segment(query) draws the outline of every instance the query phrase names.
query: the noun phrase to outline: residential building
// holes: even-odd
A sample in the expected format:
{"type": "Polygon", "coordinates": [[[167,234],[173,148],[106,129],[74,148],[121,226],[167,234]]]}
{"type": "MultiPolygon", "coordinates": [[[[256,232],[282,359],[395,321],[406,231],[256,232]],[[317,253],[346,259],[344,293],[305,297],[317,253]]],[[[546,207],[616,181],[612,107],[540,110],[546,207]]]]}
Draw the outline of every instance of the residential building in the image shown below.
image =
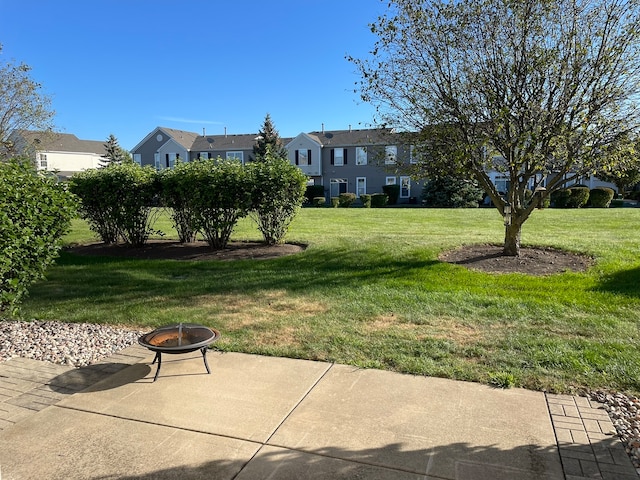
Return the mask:
{"type": "MultiPolygon", "coordinates": [[[[281,138],[288,153],[289,161],[300,168],[309,178],[309,184],[324,185],[327,199],[349,192],[359,195],[382,192],[383,185],[397,184],[401,185],[399,203],[415,203],[420,196],[422,187],[420,183],[412,180],[403,167],[412,163],[410,146],[399,144],[400,136],[387,129],[352,129],[331,131],[324,130],[300,134],[293,138],[281,138]]],[[[218,158],[239,160],[243,164],[254,160],[253,148],[259,134],[221,135],[203,135],[158,126],[131,150],[134,161],[142,165],[151,165],[159,169],[172,168],[177,160],[193,161],[199,158],[218,158]]]]}
{"type": "Polygon", "coordinates": [[[78,139],[75,135],[71,134],[20,130],[12,133],[10,139],[15,146],[15,150],[32,159],[39,171],[46,171],[53,172],[62,180],[66,180],[75,173],[88,169],[99,167],[106,152],[104,142],[78,139]]]}

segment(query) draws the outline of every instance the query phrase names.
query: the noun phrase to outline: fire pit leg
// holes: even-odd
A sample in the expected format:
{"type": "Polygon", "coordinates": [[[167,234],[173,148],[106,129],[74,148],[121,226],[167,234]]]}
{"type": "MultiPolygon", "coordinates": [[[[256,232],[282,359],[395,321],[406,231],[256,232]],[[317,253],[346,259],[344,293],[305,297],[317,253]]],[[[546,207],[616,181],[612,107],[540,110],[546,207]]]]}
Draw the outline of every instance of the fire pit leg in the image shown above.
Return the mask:
{"type": "Polygon", "coordinates": [[[156,354],[156,355],[152,363],[153,365],[156,361],[157,359],[158,363],[158,364],[156,372],[154,378],[154,382],[157,380],[161,366],[161,352],[157,351],[156,354]]]}
{"type": "Polygon", "coordinates": [[[201,351],[206,369],[208,374],[210,374],[210,371],[207,360],[206,355],[208,349],[206,346],[201,348],[201,351]]]}

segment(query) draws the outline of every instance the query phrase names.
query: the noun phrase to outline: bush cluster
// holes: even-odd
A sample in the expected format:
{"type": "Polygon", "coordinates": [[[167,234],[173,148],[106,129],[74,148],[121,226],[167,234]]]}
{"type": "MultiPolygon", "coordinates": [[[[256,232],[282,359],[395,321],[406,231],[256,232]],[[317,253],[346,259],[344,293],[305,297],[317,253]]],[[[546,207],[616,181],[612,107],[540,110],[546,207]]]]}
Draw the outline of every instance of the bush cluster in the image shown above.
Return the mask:
{"type": "Polygon", "coordinates": [[[598,208],[608,208],[613,200],[615,193],[613,189],[605,187],[596,187],[590,191],[589,196],[589,203],[591,207],[598,208]]]}
{"type": "Polygon", "coordinates": [[[28,293],[28,287],[34,282],[43,278],[47,268],[57,256],[61,247],[61,238],[70,228],[71,220],[76,214],[77,203],[74,196],[67,191],[64,184],[57,183],[57,178],[40,176],[27,159],[15,159],[0,163],[0,312],[8,311],[12,313],[17,313],[19,305],[28,293]]]}
{"type": "Polygon", "coordinates": [[[554,208],[581,208],[586,206],[590,206],[596,208],[607,208],[612,205],[612,200],[615,194],[613,189],[605,187],[596,187],[590,190],[587,186],[578,185],[555,191],[551,193],[551,203],[554,208]]]}
{"type": "Polygon", "coordinates": [[[284,159],[267,156],[260,162],[254,162],[244,166],[237,161],[212,159],[177,164],[175,168],[158,173],[150,167],[141,167],[135,164],[111,165],[106,168],[82,172],[71,178],[71,189],[81,200],[81,214],[105,243],[123,242],[142,246],[152,232],[154,206],[158,202],[171,209],[172,220],[181,242],[193,242],[199,232],[213,249],[225,248],[238,219],[250,214],[256,222],[265,242],[271,244],[282,242],[290,223],[303,201],[307,179],[301,171],[284,159]]]}

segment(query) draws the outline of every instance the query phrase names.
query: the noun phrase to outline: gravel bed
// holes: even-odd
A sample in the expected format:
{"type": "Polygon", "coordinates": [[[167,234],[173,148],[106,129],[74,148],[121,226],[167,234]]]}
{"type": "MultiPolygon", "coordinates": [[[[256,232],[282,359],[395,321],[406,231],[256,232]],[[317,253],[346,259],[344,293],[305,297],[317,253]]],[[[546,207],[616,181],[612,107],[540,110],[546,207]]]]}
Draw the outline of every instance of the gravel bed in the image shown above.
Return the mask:
{"type": "Polygon", "coordinates": [[[620,438],[636,470],[640,474],[640,399],[634,396],[629,396],[615,392],[596,391],[590,393],[590,398],[603,404],[609,415],[616,429],[618,437],[620,438]]]}
{"type": "Polygon", "coordinates": [[[98,362],[116,352],[136,343],[138,338],[146,332],[98,324],[30,321],[0,321],[0,362],[16,357],[28,358],[77,367],[85,366],[98,362]]]}

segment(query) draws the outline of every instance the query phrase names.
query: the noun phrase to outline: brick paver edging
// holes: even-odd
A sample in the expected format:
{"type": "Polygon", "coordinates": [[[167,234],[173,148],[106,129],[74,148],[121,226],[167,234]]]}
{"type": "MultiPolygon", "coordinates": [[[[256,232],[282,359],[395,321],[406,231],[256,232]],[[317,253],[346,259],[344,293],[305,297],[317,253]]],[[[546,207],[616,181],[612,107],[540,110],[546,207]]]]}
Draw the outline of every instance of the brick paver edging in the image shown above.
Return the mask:
{"type": "Polygon", "coordinates": [[[546,394],[547,403],[555,433],[564,472],[567,480],[601,479],[606,480],[638,480],[639,477],[621,441],[616,435],[615,427],[603,405],[587,398],[565,395],[546,394]]]}

